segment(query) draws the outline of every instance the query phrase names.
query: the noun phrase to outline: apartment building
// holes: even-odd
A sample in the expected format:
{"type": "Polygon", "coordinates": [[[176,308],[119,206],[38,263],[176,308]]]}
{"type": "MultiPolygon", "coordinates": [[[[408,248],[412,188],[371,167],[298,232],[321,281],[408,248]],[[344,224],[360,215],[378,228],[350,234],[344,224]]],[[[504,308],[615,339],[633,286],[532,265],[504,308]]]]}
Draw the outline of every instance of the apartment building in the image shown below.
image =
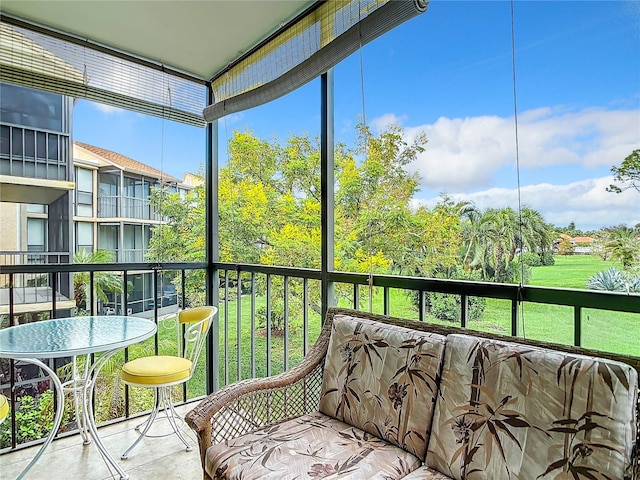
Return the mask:
{"type": "MultiPolygon", "coordinates": [[[[183,195],[193,187],[187,174],[184,182],[149,166],[113,151],[71,140],[72,102],[68,97],[9,84],[0,84],[0,264],[72,263],[74,252],[102,250],[111,251],[113,263],[145,263],[153,227],[163,222],[161,215],[150,203],[149,196],[152,188],[160,186],[183,195]]],[[[54,290],[46,275],[33,274],[14,277],[14,313],[26,316],[51,309],[55,289],[57,315],[71,314],[76,305],[73,299],[73,279],[71,275],[61,275],[54,290]]],[[[98,313],[123,313],[144,315],[154,308],[152,273],[130,271],[128,279],[127,313],[122,311],[123,298],[109,293],[109,302],[98,304],[98,313]]],[[[157,293],[161,308],[177,307],[177,296],[170,279],[160,278],[157,293]]],[[[8,275],[0,275],[0,315],[9,312],[8,275]]]]}
{"type": "MultiPolygon", "coordinates": [[[[116,152],[79,142],[73,142],[73,158],[75,178],[74,200],[73,204],[74,242],[75,251],[100,249],[111,252],[113,260],[118,263],[140,263],[145,262],[153,227],[163,222],[162,214],[151,204],[149,199],[152,188],[162,187],[173,193],[179,193],[182,197],[193,188],[187,174],[183,182],[178,179],[149,166],[116,152]]],[[[128,314],[143,314],[153,309],[153,288],[152,273],[133,272],[129,273],[128,314]]],[[[177,295],[169,278],[161,278],[158,293],[161,308],[177,306],[177,295]]],[[[103,306],[103,313],[121,313],[121,300],[112,295],[111,301],[103,306]]]]}
{"type": "MultiPolygon", "coordinates": [[[[0,82],[0,264],[68,263],[74,254],[71,231],[72,221],[73,177],[71,135],[72,99],[60,95],[0,82]]],[[[56,306],[60,314],[69,313],[74,305],[72,299],[72,277],[67,274],[60,274],[54,290],[44,275],[19,275],[12,280],[15,288],[13,299],[14,312],[22,314],[50,309],[55,292],[56,306]]],[[[9,312],[8,275],[0,275],[0,315],[9,312]]]]}

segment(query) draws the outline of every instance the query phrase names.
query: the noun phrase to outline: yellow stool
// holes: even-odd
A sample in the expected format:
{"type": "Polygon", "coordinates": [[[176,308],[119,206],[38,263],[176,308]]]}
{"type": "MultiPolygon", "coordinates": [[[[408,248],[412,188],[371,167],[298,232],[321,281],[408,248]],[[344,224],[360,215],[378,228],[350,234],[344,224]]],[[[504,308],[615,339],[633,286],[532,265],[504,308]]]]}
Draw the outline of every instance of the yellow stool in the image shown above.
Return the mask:
{"type": "Polygon", "coordinates": [[[191,451],[192,447],[181,432],[177,421],[183,421],[182,417],[176,412],[173,404],[171,392],[172,387],[186,382],[191,378],[194,372],[200,352],[206,341],[207,334],[217,311],[217,307],[205,306],[181,311],[178,315],[178,328],[182,325],[186,325],[182,350],[177,356],[158,355],[138,358],[124,364],[121,371],[121,377],[124,383],[133,386],[153,388],[155,395],[154,407],[146,421],[135,427],[141,434],[122,455],[121,459],[127,459],[129,454],[145,436],[152,437],[148,433],[159,412],[163,411],[172,429],[167,435],[175,433],[185,445],[187,451],[191,451]]]}

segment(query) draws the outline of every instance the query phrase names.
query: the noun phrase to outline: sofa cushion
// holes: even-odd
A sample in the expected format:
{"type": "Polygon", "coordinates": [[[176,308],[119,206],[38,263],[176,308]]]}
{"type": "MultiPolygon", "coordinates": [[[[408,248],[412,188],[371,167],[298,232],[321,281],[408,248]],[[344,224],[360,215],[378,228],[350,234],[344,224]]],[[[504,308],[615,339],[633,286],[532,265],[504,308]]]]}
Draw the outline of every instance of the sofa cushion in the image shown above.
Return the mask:
{"type": "Polygon", "coordinates": [[[624,470],[629,464],[635,430],[634,414],[638,385],[637,372],[628,365],[608,360],[568,354],[556,351],[462,335],[450,335],[447,339],[445,360],[426,461],[427,465],[456,479],[493,479],[500,478],[552,480],[557,479],[622,479],[624,470]]]}
{"type": "Polygon", "coordinates": [[[426,450],[446,337],[345,315],[335,315],[326,360],[319,408],[321,412],[386,440],[422,458],[426,450]]]}
{"type": "Polygon", "coordinates": [[[291,479],[315,479],[319,478],[338,479],[372,479],[387,480],[400,479],[421,465],[421,460],[409,453],[361,430],[319,413],[302,416],[274,426],[267,427],[211,447],[206,451],[205,470],[214,480],[291,479]]]}
{"type": "Polygon", "coordinates": [[[451,477],[445,475],[441,473],[426,466],[422,466],[422,467],[415,470],[403,478],[403,480],[452,480],[451,477]]]}

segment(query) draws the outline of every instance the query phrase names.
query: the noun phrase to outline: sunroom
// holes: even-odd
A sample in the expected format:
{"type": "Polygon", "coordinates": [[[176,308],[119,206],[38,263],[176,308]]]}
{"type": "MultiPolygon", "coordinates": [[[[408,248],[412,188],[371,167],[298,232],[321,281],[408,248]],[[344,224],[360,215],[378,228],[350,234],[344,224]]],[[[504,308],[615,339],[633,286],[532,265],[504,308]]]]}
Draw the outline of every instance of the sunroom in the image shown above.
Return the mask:
{"type": "MultiPolygon", "coordinates": [[[[147,391],[119,383],[118,366],[132,358],[176,349],[174,328],[164,297],[180,308],[211,304],[220,307],[196,375],[178,394],[181,412],[187,412],[204,396],[236,380],[269,376],[292,368],[307,353],[318,336],[328,307],[335,305],[478,330],[590,348],[640,364],[640,288],[640,246],[640,191],[623,183],[621,193],[608,192],[609,170],[639,148],[638,88],[630,79],[639,71],[632,46],[620,54],[631,65],[597,93],[579,100],[569,94],[576,77],[559,75],[568,63],[587,63],[562,41],[568,33],[560,23],[581,12],[596,24],[583,27],[594,36],[612,34],[596,21],[593,4],[533,6],[518,2],[334,1],[293,0],[142,2],[4,1],[0,7],[2,26],[0,77],[1,84],[62,96],[60,128],[33,127],[8,117],[8,96],[2,95],[1,198],[9,204],[34,204],[34,190],[47,195],[23,236],[43,230],[42,251],[3,243],[0,270],[2,328],[45,319],[103,314],[112,303],[124,314],[143,304],[159,329],[154,337],[115,355],[96,389],[96,419],[109,450],[122,451],[134,438],[133,426],[148,414],[153,402],[147,391]],[[75,186],[73,141],[113,150],[151,165],[173,179],[189,172],[194,179],[183,196],[158,188],[148,198],[161,220],[145,226],[143,262],[71,262],[78,247],[76,221],[95,222],[92,239],[81,243],[99,250],[97,214],[80,219],[73,209],[75,186]],[[555,225],[572,224],[576,218],[587,226],[568,236],[579,240],[601,231],[589,255],[572,255],[555,225]],[[595,289],[586,280],[614,268],[626,289],[595,289]],[[625,224],[631,253],[619,258],[606,228],[625,224]],[[557,71],[558,94],[547,93],[535,72],[542,64],[546,73],[557,71]],[[86,121],[89,103],[113,114],[101,123],[86,121]],[[30,166],[66,172],[55,177],[26,174],[30,166]],[[542,59],[536,47],[547,42],[558,55],[542,59]],[[581,171],[561,185],[555,177],[573,169],[581,171]],[[117,283],[102,302],[100,292],[108,282],[117,283]],[[40,298],[36,310],[28,308],[30,295],[40,298]],[[38,156],[40,129],[46,154],[38,156]],[[102,130],[103,136],[89,137],[89,130],[102,130]],[[423,121],[419,109],[432,110],[423,121]],[[486,24],[473,20],[480,11],[486,24]],[[76,299],[82,291],[82,312],[76,299]]],[[[13,408],[2,426],[1,478],[18,476],[44,441],[53,415],[46,408],[55,399],[46,374],[17,361],[3,359],[0,386],[13,408]],[[32,436],[21,433],[28,408],[45,418],[32,436]]],[[[94,449],[83,446],[72,414],[26,478],[64,475],[71,464],[78,473],[70,478],[109,478],[115,474],[94,449]]],[[[147,441],[138,456],[120,463],[130,478],[201,478],[199,459],[171,438],[147,441]]],[[[639,14],[622,1],[603,8],[620,24],[619,43],[626,43],[639,14]]],[[[606,84],[600,73],[613,67],[605,52],[593,46],[593,55],[600,63],[589,82],[606,84]]],[[[116,234],[110,244],[143,256],[116,234]]],[[[2,231],[9,232],[11,216],[2,211],[2,231]]],[[[92,204],[100,204],[98,186],[92,204]]],[[[49,360],[52,369],[65,367],[49,360]]]]}

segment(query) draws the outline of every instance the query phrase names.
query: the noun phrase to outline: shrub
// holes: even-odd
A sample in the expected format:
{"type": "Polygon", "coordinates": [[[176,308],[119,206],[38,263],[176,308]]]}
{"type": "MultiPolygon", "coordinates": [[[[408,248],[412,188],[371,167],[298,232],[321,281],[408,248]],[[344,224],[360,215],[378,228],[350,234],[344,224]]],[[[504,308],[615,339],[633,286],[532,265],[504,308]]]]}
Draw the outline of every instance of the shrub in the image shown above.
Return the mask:
{"type": "MultiPolygon", "coordinates": [[[[427,312],[440,320],[452,322],[460,322],[461,318],[461,295],[447,294],[432,292],[425,292],[425,301],[427,312]]],[[[458,266],[454,266],[438,274],[437,278],[451,278],[463,280],[481,281],[481,272],[478,270],[466,270],[458,266]]],[[[482,317],[486,304],[486,299],[482,297],[468,297],[468,315],[470,320],[476,320],[482,317]]],[[[418,307],[419,296],[417,292],[411,292],[410,295],[415,306],[418,307]]]]}
{"type": "MultiPolygon", "coordinates": [[[[15,412],[17,435],[17,443],[20,444],[40,439],[47,435],[51,430],[53,426],[54,416],[55,411],[54,406],[54,396],[53,391],[47,390],[37,398],[27,395],[17,399],[18,406],[15,412]]],[[[6,448],[11,446],[11,422],[7,420],[0,425],[0,448],[6,448]]],[[[60,430],[63,430],[69,421],[69,409],[65,408],[61,424],[60,430]]]]}
{"type": "Polygon", "coordinates": [[[542,258],[541,262],[543,266],[553,266],[555,263],[555,258],[552,252],[544,252],[542,256],[542,258]]]}
{"type": "Polygon", "coordinates": [[[538,254],[530,252],[526,252],[528,253],[524,253],[522,257],[525,264],[531,267],[543,266],[542,260],[538,254]]]}
{"type": "Polygon", "coordinates": [[[528,252],[523,254],[523,259],[525,264],[531,267],[546,266],[551,266],[555,264],[555,259],[552,252],[544,252],[542,255],[538,253],[528,252]]]}
{"type": "Polygon", "coordinates": [[[530,280],[532,275],[532,271],[530,266],[525,262],[524,267],[525,268],[521,268],[520,259],[516,258],[507,264],[505,268],[502,276],[501,281],[507,283],[517,283],[528,284],[530,280]]]}
{"type": "MultiPolygon", "coordinates": [[[[440,320],[452,322],[460,322],[461,318],[461,296],[457,295],[428,292],[426,296],[427,300],[428,312],[440,320]]],[[[469,320],[476,320],[482,317],[486,304],[486,299],[482,297],[468,297],[468,308],[469,320]]]]}
{"type": "Polygon", "coordinates": [[[613,267],[597,273],[589,278],[586,285],[587,289],[606,291],[614,291],[636,293],[636,292],[640,293],[640,278],[631,275],[627,275],[623,272],[613,267]]]}

